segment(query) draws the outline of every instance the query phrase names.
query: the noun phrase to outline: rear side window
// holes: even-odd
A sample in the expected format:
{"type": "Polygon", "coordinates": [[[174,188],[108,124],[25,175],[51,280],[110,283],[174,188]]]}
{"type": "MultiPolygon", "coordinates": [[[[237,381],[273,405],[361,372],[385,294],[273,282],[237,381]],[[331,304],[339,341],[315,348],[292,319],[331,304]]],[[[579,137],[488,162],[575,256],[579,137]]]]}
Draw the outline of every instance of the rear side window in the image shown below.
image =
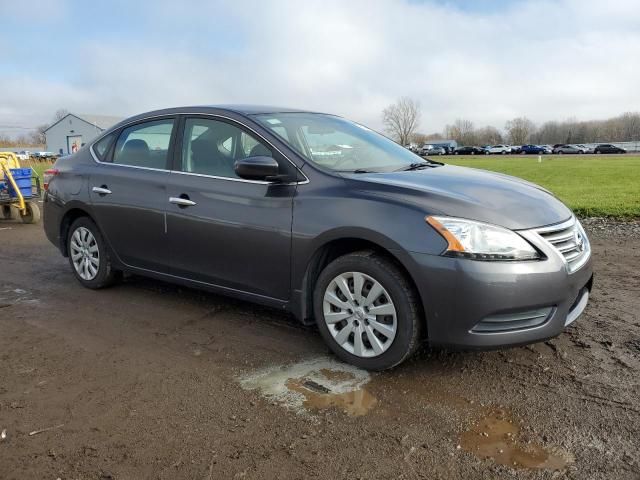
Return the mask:
{"type": "Polygon", "coordinates": [[[124,129],[120,135],[116,143],[113,158],[113,163],[117,164],[158,169],[167,169],[167,163],[171,138],[174,126],[174,119],[164,119],[141,123],[124,129]]]}
{"type": "Polygon", "coordinates": [[[116,137],[116,133],[114,131],[108,135],[104,137],[97,142],[93,146],[93,150],[96,155],[100,161],[106,161],[107,156],[110,149],[116,137]]]}

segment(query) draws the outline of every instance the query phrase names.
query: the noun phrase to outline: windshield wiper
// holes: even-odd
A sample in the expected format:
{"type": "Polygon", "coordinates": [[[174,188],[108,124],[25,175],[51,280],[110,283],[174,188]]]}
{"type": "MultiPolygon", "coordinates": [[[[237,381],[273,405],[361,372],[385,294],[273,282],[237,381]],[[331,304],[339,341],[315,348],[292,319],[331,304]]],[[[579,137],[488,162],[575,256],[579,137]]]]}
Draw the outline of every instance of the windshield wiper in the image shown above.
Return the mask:
{"type": "Polygon", "coordinates": [[[337,172],[344,173],[353,173],[357,174],[372,173],[378,173],[376,171],[360,168],[353,170],[337,170],[337,172]]]}
{"type": "Polygon", "coordinates": [[[409,171],[423,169],[421,168],[433,167],[437,165],[443,165],[443,164],[439,162],[430,161],[427,161],[423,162],[414,162],[407,166],[405,166],[395,171],[409,171]]]}

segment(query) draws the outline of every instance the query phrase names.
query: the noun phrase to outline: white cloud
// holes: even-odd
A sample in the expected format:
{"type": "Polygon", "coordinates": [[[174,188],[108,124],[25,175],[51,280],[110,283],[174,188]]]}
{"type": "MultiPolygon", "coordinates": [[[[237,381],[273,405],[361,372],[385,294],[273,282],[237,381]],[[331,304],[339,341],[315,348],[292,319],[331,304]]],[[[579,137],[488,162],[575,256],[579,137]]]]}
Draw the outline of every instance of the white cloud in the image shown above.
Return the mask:
{"type": "Polygon", "coordinates": [[[400,96],[408,95],[421,101],[423,113],[422,131],[436,131],[459,117],[469,118],[479,125],[492,124],[502,128],[507,119],[524,114],[536,121],[574,117],[583,119],[602,118],[631,110],[640,110],[640,70],[635,64],[640,53],[640,10],[634,0],[601,2],[572,0],[555,2],[521,1],[506,9],[483,14],[430,3],[409,3],[389,0],[369,1],[296,1],[252,2],[195,2],[156,2],[144,13],[147,17],[138,37],[127,41],[128,33],[83,43],[74,54],[78,61],[71,80],[46,81],[30,74],[5,76],[0,97],[0,125],[23,117],[23,122],[45,121],[61,106],[73,111],[129,115],[158,107],[208,103],[262,103],[307,108],[341,114],[375,127],[380,127],[380,110],[400,96]]]}

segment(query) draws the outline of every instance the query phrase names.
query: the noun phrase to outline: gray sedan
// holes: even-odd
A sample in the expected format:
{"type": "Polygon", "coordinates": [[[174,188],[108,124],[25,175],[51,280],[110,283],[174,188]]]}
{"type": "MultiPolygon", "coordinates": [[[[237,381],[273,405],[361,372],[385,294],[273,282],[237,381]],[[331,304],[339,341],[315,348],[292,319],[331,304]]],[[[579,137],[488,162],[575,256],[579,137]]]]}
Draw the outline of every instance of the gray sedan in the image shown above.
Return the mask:
{"type": "Polygon", "coordinates": [[[58,160],[45,176],[44,225],[47,236],[69,260],[71,271],[84,287],[99,289],[115,283],[127,272],[200,288],[292,312],[303,324],[315,324],[332,351],[343,360],[373,371],[393,367],[409,357],[423,343],[468,348],[492,348],[540,341],[560,334],[585,309],[593,281],[589,241],[578,220],[566,206],[543,188],[514,177],[427,161],[374,131],[334,115],[260,106],[224,107],[203,106],[160,110],[132,117],[109,129],[75,154],[58,160]]]}

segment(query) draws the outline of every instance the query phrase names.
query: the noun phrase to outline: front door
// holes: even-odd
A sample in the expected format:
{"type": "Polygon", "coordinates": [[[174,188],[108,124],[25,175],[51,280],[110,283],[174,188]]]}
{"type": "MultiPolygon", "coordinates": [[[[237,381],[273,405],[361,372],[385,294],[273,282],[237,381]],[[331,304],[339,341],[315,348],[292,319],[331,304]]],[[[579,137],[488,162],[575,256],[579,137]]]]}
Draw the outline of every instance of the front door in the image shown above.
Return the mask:
{"type": "Polygon", "coordinates": [[[176,145],[176,171],[171,173],[167,189],[169,200],[167,215],[167,234],[170,247],[170,274],[273,299],[285,300],[289,298],[292,203],[296,188],[295,184],[289,185],[240,179],[234,172],[234,163],[237,159],[260,155],[272,156],[281,163],[281,169],[290,168],[289,163],[238,124],[208,117],[187,117],[176,145]]]}
{"type": "Polygon", "coordinates": [[[168,271],[168,259],[165,215],[167,204],[166,186],[169,178],[169,164],[173,142],[175,118],[166,118],[136,124],[122,130],[112,146],[104,147],[107,153],[101,154],[100,149],[102,140],[95,145],[96,155],[104,155],[101,162],[96,164],[90,176],[89,190],[95,219],[111,247],[122,262],[129,266],[164,273],[168,271]]]}

